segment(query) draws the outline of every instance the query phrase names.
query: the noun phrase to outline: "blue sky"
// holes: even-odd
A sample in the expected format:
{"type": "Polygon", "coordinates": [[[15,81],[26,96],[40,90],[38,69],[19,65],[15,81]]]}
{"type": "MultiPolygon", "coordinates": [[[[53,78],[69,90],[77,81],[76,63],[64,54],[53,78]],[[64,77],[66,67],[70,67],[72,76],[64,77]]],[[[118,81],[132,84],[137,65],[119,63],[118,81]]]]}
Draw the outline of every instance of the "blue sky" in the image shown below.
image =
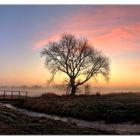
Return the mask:
{"type": "MultiPolygon", "coordinates": [[[[49,42],[47,41],[54,41],[60,37],[61,33],[65,32],[69,32],[74,34],[79,37],[85,37],[89,39],[96,47],[104,52],[111,60],[111,80],[109,86],[131,86],[140,86],[140,74],[137,74],[140,69],[140,63],[139,65],[140,57],[140,42],[139,38],[140,34],[140,6],[99,6],[93,5],[87,6],[61,5],[57,6],[47,5],[38,5],[34,6],[25,5],[7,6],[1,5],[0,8],[0,73],[0,85],[23,85],[42,84],[46,84],[46,81],[50,74],[47,70],[44,65],[44,59],[40,57],[40,52],[43,46],[49,42]],[[131,79],[131,81],[127,80],[131,79]]],[[[108,86],[103,82],[101,80],[101,85],[108,86]]]]}

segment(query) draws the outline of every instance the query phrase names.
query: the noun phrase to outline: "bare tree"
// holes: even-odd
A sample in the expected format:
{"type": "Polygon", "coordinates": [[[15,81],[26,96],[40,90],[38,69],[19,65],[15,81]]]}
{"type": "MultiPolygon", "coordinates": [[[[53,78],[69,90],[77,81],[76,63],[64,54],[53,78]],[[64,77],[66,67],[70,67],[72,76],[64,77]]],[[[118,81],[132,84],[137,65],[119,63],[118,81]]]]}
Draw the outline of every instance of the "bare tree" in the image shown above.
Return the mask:
{"type": "Polygon", "coordinates": [[[84,93],[85,95],[89,95],[90,93],[90,87],[87,83],[84,87],[84,93]]]}
{"type": "Polygon", "coordinates": [[[61,72],[65,73],[68,77],[68,84],[70,88],[70,95],[75,95],[77,87],[85,83],[90,79],[93,77],[97,77],[97,75],[101,74],[107,80],[108,80],[109,72],[110,71],[109,66],[109,59],[103,55],[101,51],[97,51],[86,39],[78,39],[73,35],[64,33],[61,37],[61,39],[57,42],[52,42],[47,45],[41,52],[41,56],[45,56],[45,63],[48,68],[52,73],[54,75],[51,77],[55,78],[54,77],[57,72],[61,72]]]}

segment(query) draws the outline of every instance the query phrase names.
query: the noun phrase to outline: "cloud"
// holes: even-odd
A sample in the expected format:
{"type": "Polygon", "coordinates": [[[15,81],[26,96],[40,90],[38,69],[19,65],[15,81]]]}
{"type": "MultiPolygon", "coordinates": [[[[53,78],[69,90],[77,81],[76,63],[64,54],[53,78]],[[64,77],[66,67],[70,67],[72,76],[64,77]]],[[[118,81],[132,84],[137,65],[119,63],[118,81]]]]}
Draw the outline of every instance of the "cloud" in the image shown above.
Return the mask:
{"type": "Polygon", "coordinates": [[[87,37],[91,42],[96,47],[102,50],[106,53],[111,54],[109,53],[116,54],[128,51],[139,51],[139,47],[140,25],[140,19],[139,15],[140,11],[140,6],[86,6],[81,8],[72,16],[67,17],[56,24],[57,25],[53,28],[51,33],[48,33],[46,38],[40,39],[37,42],[34,46],[34,48],[38,48],[42,47],[50,41],[54,41],[54,40],[59,38],[60,34],[64,32],[69,32],[74,34],[79,37],[87,37]]]}
{"type": "Polygon", "coordinates": [[[60,37],[60,35],[54,35],[49,37],[48,37],[44,39],[39,40],[38,42],[34,44],[33,49],[38,49],[43,47],[49,43],[50,42],[52,42],[58,40],[60,37]]]}

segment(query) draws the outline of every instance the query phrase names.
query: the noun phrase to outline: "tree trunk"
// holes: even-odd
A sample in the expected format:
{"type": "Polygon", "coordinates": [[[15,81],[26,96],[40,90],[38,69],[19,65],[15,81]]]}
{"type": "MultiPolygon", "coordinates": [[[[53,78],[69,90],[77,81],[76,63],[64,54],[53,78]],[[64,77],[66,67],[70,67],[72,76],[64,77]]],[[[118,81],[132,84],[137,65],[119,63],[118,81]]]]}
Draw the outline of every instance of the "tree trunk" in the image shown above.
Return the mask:
{"type": "Polygon", "coordinates": [[[76,94],[76,89],[77,87],[76,86],[72,86],[71,88],[71,92],[70,95],[73,96],[76,94]]]}
{"type": "Polygon", "coordinates": [[[70,92],[70,96],[74,96],[76,94],[76,90],[77,86],[75,84],[75,78],[76,77],[72,76],[70,78],[70,90],[71,88],[70,92]]]}

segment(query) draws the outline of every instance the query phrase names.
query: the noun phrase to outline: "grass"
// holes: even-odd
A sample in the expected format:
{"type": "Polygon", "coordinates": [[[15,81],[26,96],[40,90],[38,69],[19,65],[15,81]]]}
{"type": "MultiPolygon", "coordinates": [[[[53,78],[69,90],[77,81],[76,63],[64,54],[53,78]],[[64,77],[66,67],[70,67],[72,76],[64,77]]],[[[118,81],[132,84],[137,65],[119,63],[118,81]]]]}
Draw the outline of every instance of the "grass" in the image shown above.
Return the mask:
{"type": "Polygon", "coordinates": [[[43,112],[51,114],[56,114],[62,116],[68,116],[82,119],[90,121],[98,121],[102,120],[106,122],[107,123],[120,123],[127,122],[136,123],[140,123],[140,94],[128,93],[118,94],[114,93],[116,94],[102,95],[81,95],[72,97],[68,96],[60,96],[52,94],[43,94],[42,96],[38,97],[30,98],[23,100],[19,102],[15,102],[16,106],[28,109],[39,112],[43,112]]]}
{"type": "Polygon", "coordinates": [[[0,105],[0,134],[3,135],[71,135],[89,135],[107,134],[117,134],[114,132],[109,132],[98,130],[93,129],[89,128],[82,128],[72,124],[70,124],[63,122],[49,119],[45,118],[41,117],[43,118],[30,117],[26,115],[16,111],[0,105]]]}

